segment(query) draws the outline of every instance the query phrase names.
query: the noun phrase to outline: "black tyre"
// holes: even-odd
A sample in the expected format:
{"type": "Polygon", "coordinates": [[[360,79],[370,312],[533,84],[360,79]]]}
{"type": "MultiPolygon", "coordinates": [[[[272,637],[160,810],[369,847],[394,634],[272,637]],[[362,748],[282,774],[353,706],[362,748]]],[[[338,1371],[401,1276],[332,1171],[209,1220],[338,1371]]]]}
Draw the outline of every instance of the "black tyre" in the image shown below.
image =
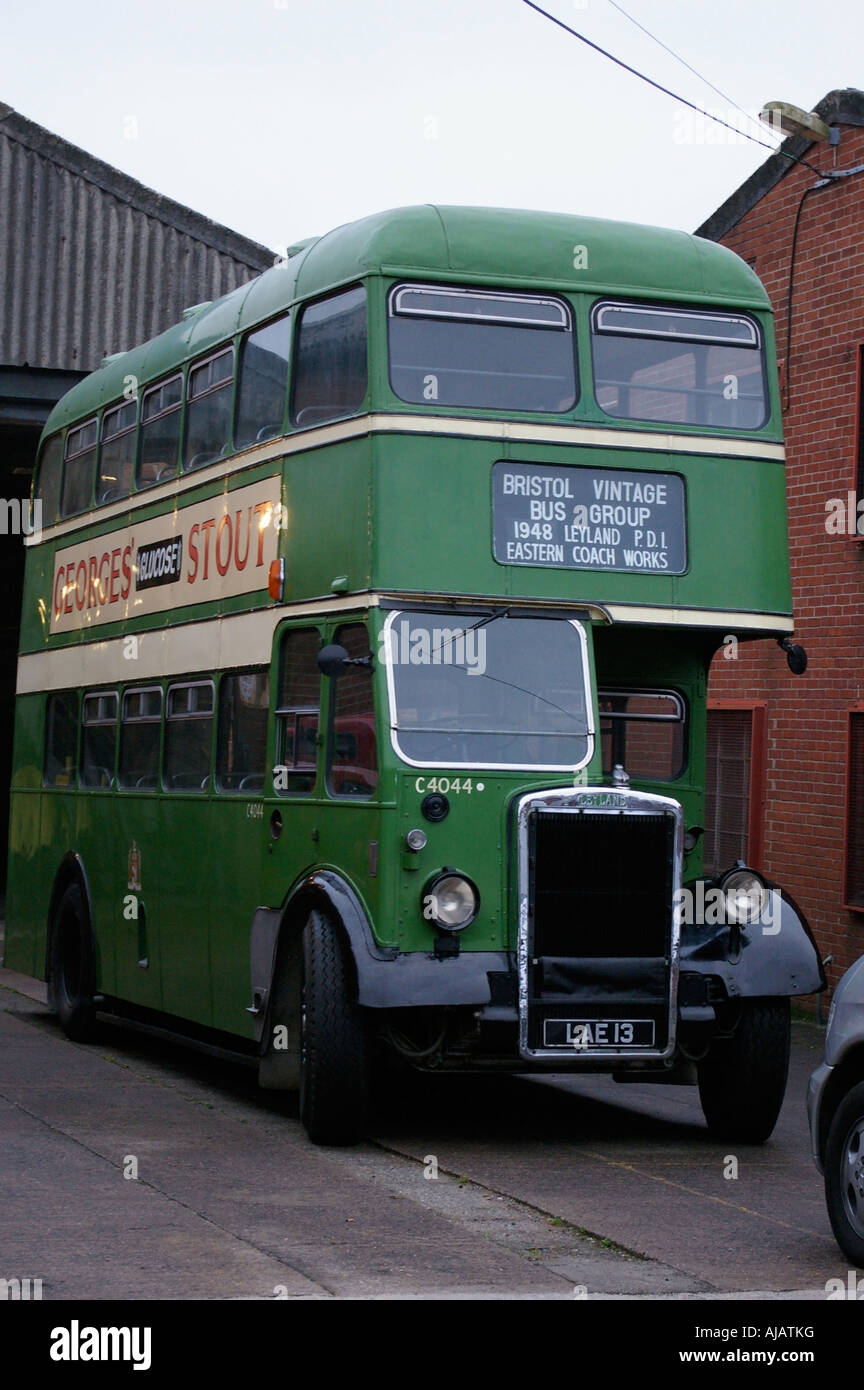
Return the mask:
{"type": "Polygon", "coordinates": [[[96,1027],[96,1009],[94,997],[96,986],[92,936],[83,895],[79,884],[73,882],[65,890],[59,902],[52,921],[49,956],[50,1001],[67,1036],[74,1041],[85,1042],[93,1038],[96,1027]]]}
{"type": "Polygon", "coordinates": [[[363,1138],[368,1116],[370,1088],[371,1050],[367,1020],[354,998],[353,975],[338,929],[325,913],[315,910],[310,915],[303,932],[303,980],[301,1044],[300,1116],[312,1142],[324,1145],[351,1145],[363,1138]]]}
{"type": "Polygon", "coordinates": [[[739,1021],[732,1037],[716,1039],[706,1057],[698,1066],[698,1081],[701,1104],[711,1135],[719,1140],[755,1144],[766,1141],[773,1131],[784,1099],[788,1073],[790,1045],[790,1004],[787,998],[741,1000],[739,1021]]]}
{"type": "Polygon", "coordinates": [[[829,1130],[825,1156],[825,1191],[828,1213],[837,1243],[853,1265],[864,1269],[864,1081],[849,1091],[838,1107],[829,1130]]]}

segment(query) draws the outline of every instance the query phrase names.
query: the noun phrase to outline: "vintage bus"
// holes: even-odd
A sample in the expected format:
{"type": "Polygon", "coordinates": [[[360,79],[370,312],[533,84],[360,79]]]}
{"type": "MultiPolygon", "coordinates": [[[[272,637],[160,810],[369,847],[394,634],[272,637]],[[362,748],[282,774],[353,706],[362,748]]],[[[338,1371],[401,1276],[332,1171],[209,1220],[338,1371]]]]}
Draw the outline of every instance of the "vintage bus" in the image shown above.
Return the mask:
{"type": "Polygon", "coordinates": [[[300,1113],[313,1141],[350,1144],[365,1132],[372,1074],[390,1060],[421,1071],[609,1072],[615,1079],[697,1084],[710,1131],[754,1143],[770,1135],[785,1091],[791,998],[825,986],[811,932],[790,897],[739,860],[710,880],[703,873],[707,670],[721,644],[772,638],[796,661],[788,574],[783,449],[770,306],[757,276],[727,249],[675,231],[535,212],[423,206],[380,213],[295,246],[269,271],[220,300],[190,308],[178,326],[106,362],[58,403],[45,427],[34,480],[43,526],[28,542],[17,690],[6,965],[44,978],[68,1036],[86,1041],[102,1013],[247,1057],[265,1087],[300,1091],[300,1113]]]}

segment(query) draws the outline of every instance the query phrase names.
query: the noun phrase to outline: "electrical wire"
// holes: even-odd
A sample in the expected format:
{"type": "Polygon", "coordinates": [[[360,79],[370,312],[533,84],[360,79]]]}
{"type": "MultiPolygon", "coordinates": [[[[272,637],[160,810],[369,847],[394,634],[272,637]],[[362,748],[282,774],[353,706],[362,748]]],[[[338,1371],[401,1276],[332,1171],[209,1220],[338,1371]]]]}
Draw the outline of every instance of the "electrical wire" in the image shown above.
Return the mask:
{"type": "Polygon", "coordinates": [[[821,178],[827,177],[826,173],[807,161],[789,153],[751,135],[685,98],[680,96],[608,51],[531,0],[522,0],[526,5],[559,27],[620,67],[662,93],[706,118],[740,135],[749,141],[806,167],[821,178]]]}
{"type": "MultiPolygon", "coordinates": [[[[757,118],[743,108],[732,98],[720,89],[671,48],[614,0],[608,0],[608,3],[627,19],[644,34],[648,37],[731,106],[762,131],[757,118]]],[[[742,136],[747,132],[741,131],[742,136]]]]}

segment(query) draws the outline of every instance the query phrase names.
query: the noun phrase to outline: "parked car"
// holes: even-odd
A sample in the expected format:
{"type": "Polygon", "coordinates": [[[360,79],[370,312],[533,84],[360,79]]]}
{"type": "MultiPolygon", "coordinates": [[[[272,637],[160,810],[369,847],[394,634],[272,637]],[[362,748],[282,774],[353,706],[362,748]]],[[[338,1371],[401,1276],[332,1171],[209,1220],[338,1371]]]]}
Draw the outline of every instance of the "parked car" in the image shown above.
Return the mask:
{"type": "Polygon", "coordinates": [[[815,1162],[824,1176],[827,1208],[833,1231],[840,1247],[854,1265],[864,1267],[864,960],[863,956],[843,976],[834,995],[827,1026],[824,1063],[811,1075],[808,1092],[808,1115],[815,1162]]]}

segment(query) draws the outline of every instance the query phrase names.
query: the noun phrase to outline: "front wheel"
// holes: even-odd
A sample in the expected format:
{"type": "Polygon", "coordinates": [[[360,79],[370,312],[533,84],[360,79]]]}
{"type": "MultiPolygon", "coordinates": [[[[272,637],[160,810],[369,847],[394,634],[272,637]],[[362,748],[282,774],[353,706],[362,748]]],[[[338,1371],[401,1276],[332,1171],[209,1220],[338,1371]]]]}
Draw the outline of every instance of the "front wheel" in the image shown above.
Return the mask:
{"type": "Polygon", "coordinates": [[[324,1145],[351,1145],[362,1139],[368,1118],[371,1060],[369,1030],[364,1012],[355,1002],[352,974],[346,948],[334,923],[323,911],[313,910],[303,931],[303,976],[301,1042],[300,1116],[312,1142],[324,1145]]]}
{"type": "Polygon", "coordinates": [[[725,1141],[758,1144],[768,1139],[774,1129],[784,1098],[788,1073],[790,1046],[790,1004],[787,998],[741,999],[738,1024],[731,1037],[716,1039],[706,1057],[698,1066],[698,1084],[703,1111],[712,1137],[725,1141]]]}
{"type": "Polygon", "coordinates": [[[844,1097],[835,1114],[829,1130],[825,1158],[825,1193],[828,1212],[834,1234],[840,1248],[855,1266],[864,1268],[864,1083],[859,1083],[844,1097]]]}
{"type": "Polygon", "coordinates": [[[84,1042],[91,1040],[96,1029],[95,980],[92,940],[88,916],[79,883],[70,883],[60,899],[51,928],[49,964],[50,1001],[67,1036],[73,1041],[84,1042]]]}

